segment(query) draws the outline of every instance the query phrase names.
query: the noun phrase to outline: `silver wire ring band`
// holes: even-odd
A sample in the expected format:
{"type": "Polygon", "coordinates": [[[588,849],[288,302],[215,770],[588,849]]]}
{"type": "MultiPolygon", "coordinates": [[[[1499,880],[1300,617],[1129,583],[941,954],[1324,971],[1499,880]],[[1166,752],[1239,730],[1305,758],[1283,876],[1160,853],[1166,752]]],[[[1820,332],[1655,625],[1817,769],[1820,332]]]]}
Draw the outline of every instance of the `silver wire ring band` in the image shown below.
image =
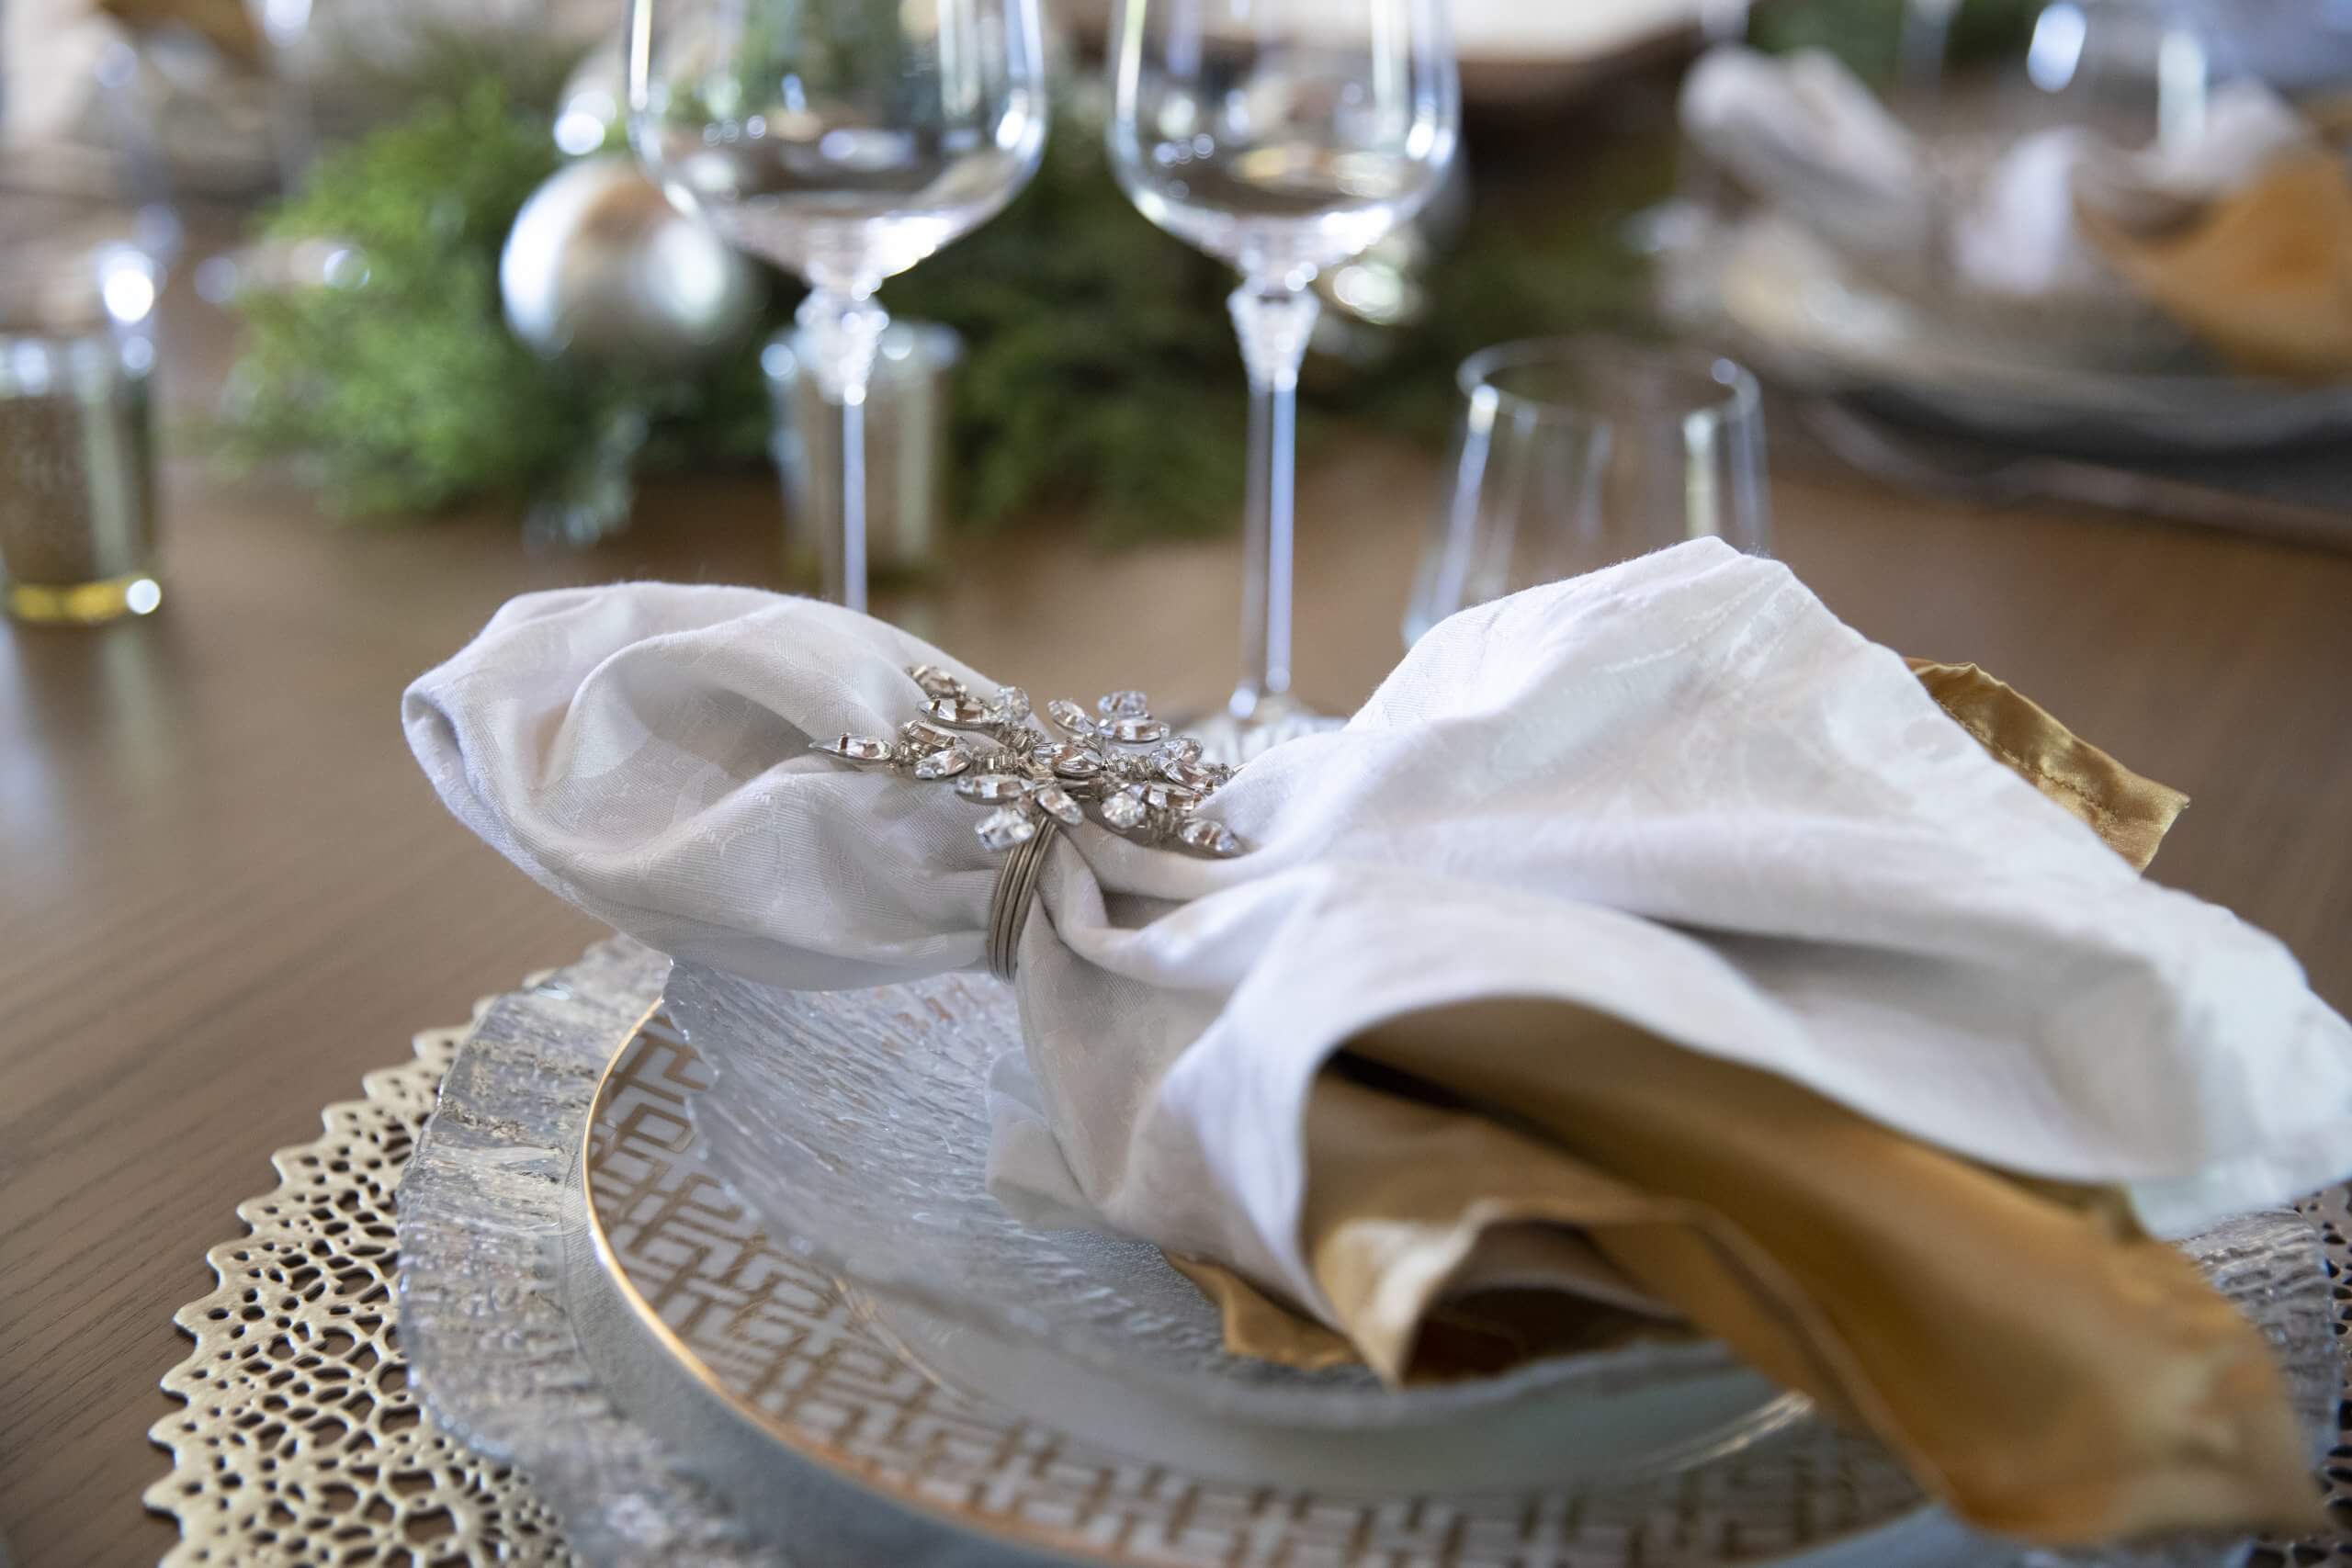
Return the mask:
{"type": "Polygon", "coordinates": [[[1045,859],[1062,825],[1055,818],[1040,814],[1037,832],[1008,853],[992,888],[989,917],[987,960],[990,974],[1009,983],[1014,976],[1019,939],[1035,901],[1045,859]]]}

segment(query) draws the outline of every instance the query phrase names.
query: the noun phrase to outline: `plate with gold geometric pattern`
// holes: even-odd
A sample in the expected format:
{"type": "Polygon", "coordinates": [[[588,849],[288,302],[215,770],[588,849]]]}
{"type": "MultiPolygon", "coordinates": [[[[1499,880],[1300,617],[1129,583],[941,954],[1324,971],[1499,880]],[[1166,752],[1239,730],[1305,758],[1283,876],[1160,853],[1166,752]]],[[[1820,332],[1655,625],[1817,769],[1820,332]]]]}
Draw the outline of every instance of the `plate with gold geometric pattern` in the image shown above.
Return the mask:
{"type": "Polygon", "coordinates": [[[605,1082],[589,1136],[585,1194],[618,1296],[658,1328],[666,1365],[605,1340],[599,1357],[610,1385],[633,1390],[636,1414],[688,1439],[728,1495],[752,1510],[780,1451],[854,1482],[921,1519],[1052,1558],[1219,1568],[1273,1562],[1551,1563],[1776,1562],[1917,1518],[1925,1506],[1899,1467],[1874,1445],[1809,1422],[1770,1446],[1644,1484],[1485,1496],[1347,1496],[1237,1485],[1129,1460],[946,1385],[912,1363],[856,1293],[769,1240],[695,1156],[688,1101],[708,1080],[695,1050],[660,1012],[648,1018],[605,1082]]]}
{"type": "MultiPolygon", "coordinates": [[[[804,1256],[772,1243],[698,1159],[689,1106],[708,1070],[660,1009],[665,960],[618,942],[487,1014],[456,1066],[401,1195],[403,1334],[427,1402],[444,1423],[529,1473],[585,1561],[984,1568],[1047,1563],[1151,1564],[1158,1568],[1640,1568],[1802,1562],[1812,1568],[1987,1568],[2018,1562],[2014,1549],[1969,1534],[1924,1502],[1900,1467],[1873,1443],[1807,1420],[1742,1451],[1641,1483],[1419,1495],[1233,1483],[1136,1460],[946,1384],[910,1359],[854,1292],[804,1256]]],[[[2131,1557],[2133,1564],[2216,1564],[2233,1554],[2186,1545],[2131,1557]]],[[[2298,1314],[2308,1316],[2305,1281],[2265,1275],[2298,1314]]],[[[2267,1242],[2247,1254],[2269,1270],[2267,1242]]]]}

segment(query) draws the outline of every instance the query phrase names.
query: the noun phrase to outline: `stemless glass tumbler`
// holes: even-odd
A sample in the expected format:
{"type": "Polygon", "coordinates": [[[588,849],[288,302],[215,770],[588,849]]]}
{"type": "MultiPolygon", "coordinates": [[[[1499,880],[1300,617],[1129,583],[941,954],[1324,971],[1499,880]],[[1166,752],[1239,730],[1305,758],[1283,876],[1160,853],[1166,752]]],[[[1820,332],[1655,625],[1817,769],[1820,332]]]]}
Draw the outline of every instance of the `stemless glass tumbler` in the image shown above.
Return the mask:
{"type": "Polygon", "coordinates": [[[1713,536],[1751,553],[1770,553],[1770,536],[1759,388],[1752,375],[1734,363],[1701,351],[1590,338],[1507,343],[1470,357],[1458,373],[1464,403],[1435,518],[1404,626],[1408,644],[1453,612],[1532,586],[1579,574],[1689,539],[1713,536]]]}
{"type": "Polygon", "coordinates": [[[1107,134],[1114,169],[1130,199],[1153,223],[1240,271],[1244,281],[1229,299],[1253,396],[1241,679],[1229,705],[1232,721],[1259,736],[1303,714],[1287,697],[1290,683],[1295,402],[1299,370],[1317,316],[1316,275],[1360,254],[1413,215],[1440,186],[1454,152],[1461,108],[1444,0],[1114,0],[1109,57],[1114,98],[1107,134]]]}
{"type": "Polygon", "coordinates": [[[156,256],[127,240],[74,236],[69,221],[35,207],[35,220],[51,220],[62,234],[0,246],[0,611],[28,621],[91,624],[153,612],[163,596],[155,562],[158,501],[155,413],[149,387],[156,350],[151,318],[163,272],[156,256]]]}
{"type": "Polygon", "coordinates": [[[840,483],[822,488],[833,511],[820,531],[839,547],[827,559],[826,596],[853,608],[865,608],[864,402],[888,314],[872,299],[876,288],[997,213],[1035,173],[1046,134],[1047,97],[1037,0],[631,0],[628,43],[629,134],[641,163],[677,204],[705,213],[732,242],[802,276],[812,290],[798,310],[801,356],[829,401],[842,409],[840,483]]]}

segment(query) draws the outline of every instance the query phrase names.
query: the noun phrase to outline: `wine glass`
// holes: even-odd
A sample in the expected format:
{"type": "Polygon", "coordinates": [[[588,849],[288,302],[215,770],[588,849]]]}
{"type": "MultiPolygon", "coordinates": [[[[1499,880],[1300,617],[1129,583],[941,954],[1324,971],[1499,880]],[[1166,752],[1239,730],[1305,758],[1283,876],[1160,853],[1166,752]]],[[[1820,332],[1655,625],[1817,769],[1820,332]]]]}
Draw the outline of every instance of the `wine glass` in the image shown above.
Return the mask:
{"type": "Polygon", "coordinates": [[[1917,100],[1933,103],[1940,94],[1949,56],[1951,31],[1962,0],[1904,0],[1897,49],[1898,85],[1905,94],[1917,100]]]}
{"type": "MultiPolygon", "coordinates": [[[[1672,193],[1632,215],[1626,221],[1623,239],[1631,249],[1643,255],[1660,256],[1690,250],[1701,243],[1729,205],[1732,193],[1724,170],[1686,138],[1678,152],[1672,193]]],[[[1751,0],[1700,0],[1695,19],[1696,47],[1700,54],[1745,44],[1750,34],[1751,0]]]]}
{"type": "Polygon", "coordinates": [[[2011,81],[1998,108],[2004,125],[2016,132],[2057,128],[2091,130],[2125,146],[2189,147],[2202,138],[2216,73],[2213,56],[2218,32],[2201,6],[2191,0],[2051,0],[2036,15],[2025,58],[2022,81],[2011,81]]]}
{"type": "Polygon", "coordinates": [[[864,403],[887,313],[872,298],[878,287],[999,212],[1035,172],[1046,136],[1047,99],[1037,0],[631,0],[628,42],[629,136],[643,166],[678,205],[703,213],[734,243],[799,275],[811,288],[797,313],[802,357],[827,400],[841,407],[841,483],[819,488],[831,513],[816,531],[827,543],[825,596],[856,610],[866,607],[864,403]]]}
{"type": "Polygon", "coordinates": [[[1207,737],[1238,750],[1307,714],[1290,695],[1295,394],[1299,370],[1320,306],[1310,286],[1318,273],[1357,256],[1413,215],[1441,186],[1456,147],[1461,107],[1443,0],[1115,0],[1109,53],[1114,100],[1107,133],[1113,166],[1128,197],[1156,225],[1238,269],[1244,281],[1229,299],[1252,396],[1241,680],[1227,707],[1234,733],[1207,737]]]}
{"type": "Polygon", "coordinates": [[[1489,347],[1463,363],[1458,378],[1464,403],[1430,536],[1404,625],[1408,645],[1456,611],[1542,583],[1574,576],[1692,538],[1713,536],[1747,553],[1769,554],[1770,538],[1760,390],[1747,369],[1702,350],[1586,337],[1531,340],[1489,347]]]}

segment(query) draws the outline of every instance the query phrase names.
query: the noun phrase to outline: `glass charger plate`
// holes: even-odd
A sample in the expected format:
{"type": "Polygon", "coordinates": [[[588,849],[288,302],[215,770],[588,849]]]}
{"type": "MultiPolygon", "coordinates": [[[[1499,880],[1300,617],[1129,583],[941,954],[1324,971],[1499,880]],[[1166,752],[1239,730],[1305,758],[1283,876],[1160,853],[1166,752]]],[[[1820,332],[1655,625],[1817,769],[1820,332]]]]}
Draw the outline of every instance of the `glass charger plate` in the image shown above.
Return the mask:
{"type": "MultiPolygon", "coordinates": [[[[529,1474],[583,1561],[617,1563],[885,1563],[986,1568],[1046,1562],[1566,1568],[1802,1562],[1813,1568],[1928,1568],[2023,1564],[2013,1550],[1968,1535],[1920,1503],[1899,1470],[1871,1444],[1806,1423],[1747,1451],[1638,1485],[1454,1497],[1363,1495],[1226,1484],[1125,1459],[939,1384],[909,1363],[832,1275],[765,1239],[698,1161],[684,1105],[707,1082],[706,1069],[658,1009],[667,962],[631,942],[616,942],[485,1012],[458,1056],[400,1194],[401,1337],[425,1400],[446,1427],[529,1474]]],[[[2327,1330],[2326,1288],[2312,1275],[2303,1235],[2272,1218],[2203,1252],[2224,1289],[2264,1321],[2323,1412],[2339,1376],[2327,1330]]],[[[2211,1565],[2236,1556],[2208,1542],[2131,1554],[2132,1564],[2211,1565]]]]}
{"type": "Polygon", "coordinates": [[[1670,291],[1688,314],[1718,315],[1742,354],[1772,378],[1816,390],[1857,394],[1958,429],[2043,448],[2102,457],[2169,457],[2253,452],[2315,442],[2352,433],[2352,383],[2304,385],[2219,374],[2156,374],[2073,368],[2052,359],[2036,363],[1995,349],[1984,334],[1943,322],[1860,280],[1827,246],[1785,219],[1749,219],[1677,259],[1670,291]]]}
{"type": "Polygon", "coordinates": [[[1313,1487],[1532,1488],[1678,1470],[1751,1442],[1803,1416],[1804,1407],[1709,1342],[1648,1346],[1532,1362],[1506,1375],[1391,1392],[1361,1365],[1309,1372],[1224,1353],[1220,1313],[1148,1244],[1078,1230],[1043,1231],[1023,1225],[988,1192],[990,1069],[1023,1045],[1012,989],[975,976],[858,992],[792,993],[682,964],[668,987],[668,1010],[701,1051],[718,1084],[692,1106],[707,1162],[765,1227],[852,1285],[909,1356],[950,1382],[1142,1460],[1228,1481],[1313,1487]]]}
{"type": "MultiPolygon", "coordinates": [[[[1458,1487],[1295,1486],[1133,1457],[1135,1444],[1100,1445],[971,1385],[1001,1345],[986,1337],[943,1378],[936,1364],[957,1325],[890,1305],[795,1246],[776,1246],[716,1176],[698,1129],[716,1075],[680,1026],[675,977],[670,1003],[647,1021],[604,1083],[584,1146],[582,1211],[569,1244],[574,1298],[636,1315],[643,1334],[597,1333],[589,1352],[641,1419],[693,1447],[697,1464],[747,1516],[786,1533],[795,1521],[770,1501],[781,1455],[867,1486],[879,1503],[844,1561],[912,1562],[930,1528],[957,1532],[967,1551],[999,1546],[1033,1559],[1236,1568],[1245,1563],[1514,1564],[1544,1565],[1806,1563],[1922,1568],[1985,1562],[1985,1547],[1927,1507],[1900,1467],[1874,1444],[1806,1420],[1756,1446],[1634,1483],[1525,1487],[1468,1475],[1458,1487]]],[[[868,1019],[934,1020],[991,1010],[1003,990],[988,980],[952,978],[879,993],[794,998],[868,1019]]],[[[1067,1379],[1054,1357],[1026,1357],[983,1381],[1016,1390],[1020,1376],[1067,1379]]],[[[1160,1421],[1169,1412],[1127,1402],[1124,1415],[1160,1421]]],[[[1392,1399],[1347,1381],[1354,1401],[1392,1399]]]]}

